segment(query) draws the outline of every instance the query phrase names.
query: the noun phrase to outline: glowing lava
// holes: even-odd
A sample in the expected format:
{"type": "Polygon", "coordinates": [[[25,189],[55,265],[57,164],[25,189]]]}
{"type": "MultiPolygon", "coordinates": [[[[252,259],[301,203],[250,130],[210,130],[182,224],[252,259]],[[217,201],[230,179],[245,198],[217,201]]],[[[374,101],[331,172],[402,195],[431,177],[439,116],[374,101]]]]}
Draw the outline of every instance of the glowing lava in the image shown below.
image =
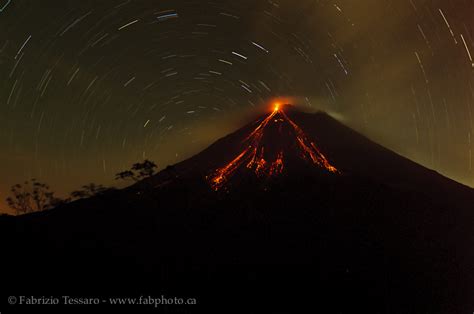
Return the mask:
{"type": "Polygon", "coordinates": [[[279,111],[280,105],[279,103],[275,103],[274,108],[275,113],[277,111],[279,111]]]}
{"type": "Polygon", "coordinates": [[[223,167],[216,170],[207,177],[213,189],[217,191],[223,187],[235,173],[239,169],[246,169],[250,170],[258,177],[269,177],[276,176],[284,172],[285,166],[285,154],[294,153],[300,158],[331,173],[338,173],[338,171],[326,158],[319,150],[314,142],[310,141],[301,128],[285,114],[281,108],[279,103],[275,103],[273,112],[268,115],[242,142],[243,150],[231,161],[223,167]],[[281,138],[272,138],[269,143],[263,139],[271,132],[276,132],[281,138]],[[287,139],[291,140],[290,144],[286,143],[287,139]],[[283,142],[290,146],[284,147],[283,142]]]}

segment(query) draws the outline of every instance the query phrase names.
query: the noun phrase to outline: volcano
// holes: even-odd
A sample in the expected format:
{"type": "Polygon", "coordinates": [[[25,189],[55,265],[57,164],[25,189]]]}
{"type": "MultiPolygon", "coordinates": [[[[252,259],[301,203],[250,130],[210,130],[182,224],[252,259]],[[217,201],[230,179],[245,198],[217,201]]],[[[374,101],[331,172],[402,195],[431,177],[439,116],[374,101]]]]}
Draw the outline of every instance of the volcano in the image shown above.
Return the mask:
{"type": "Polygon", "coordinates": [[[301,308],[328,313],[471,313],[474,308],[474,231],[473,190],[409,160],[375,143],[322,112],[312,114],[301,112],[292,107],[278,107],[231,134],[220,139],[200,153],[126,189],[112,191],[57,207],[53,210],[16,217],[0,217],[0,233],[2,241],[2,283],[12,295],[65,295],[136,296],[145,295],[192,296],[199,300],[195,308],[167,307],[168,312],[220,312],[299,313],[301,308]]]}

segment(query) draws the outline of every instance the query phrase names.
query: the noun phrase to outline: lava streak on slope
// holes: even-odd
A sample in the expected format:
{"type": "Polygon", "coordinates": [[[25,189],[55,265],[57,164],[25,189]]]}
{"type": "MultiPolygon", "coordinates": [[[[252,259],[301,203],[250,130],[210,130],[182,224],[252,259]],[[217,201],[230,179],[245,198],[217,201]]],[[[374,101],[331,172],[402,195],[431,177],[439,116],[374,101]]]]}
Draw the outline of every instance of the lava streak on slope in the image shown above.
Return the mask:
{"type": "Polygon", "coordinates": [[[339,173],[338,171],[319,150],[314,142],[310,141],[303,131],[294,121],[289,118],[281,108],[277,105],[274,109],[242,142],[242,151],[231,161],[223,167],[216,170],[206,178],[215,191],[220,190],[239,169],[246,169],[252,172],[258,177],[269,177],[276,176],[284,172],[287,157],[295,157],[317,166],[322,169],[331,173],[339,173]]]}

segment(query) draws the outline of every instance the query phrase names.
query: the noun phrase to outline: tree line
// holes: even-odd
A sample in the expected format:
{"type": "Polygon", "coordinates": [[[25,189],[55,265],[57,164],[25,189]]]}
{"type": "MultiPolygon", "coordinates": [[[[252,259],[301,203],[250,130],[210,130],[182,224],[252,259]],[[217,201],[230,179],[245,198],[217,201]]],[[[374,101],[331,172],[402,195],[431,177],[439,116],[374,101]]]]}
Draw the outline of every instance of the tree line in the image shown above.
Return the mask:
{"type": "MultiPolygon", "coordinates": [[[[50,190],[50,186],[34,178],[21,184],[16,184],[12,186],[10,190],[11,194],[6,200],[9,207],[13,209],[17,215],[47,210],[79,199],[87,198],[105,193],[115,189],[115,188],[91,183],[83,186],[78,190],[71,192],[68,198],[63,199],[56,197],[54,192],[50,190]]],[[[120,172],[115,175],[115,180],[125,180],[133,182],[137,182],[152,176],[156,173],[157,166],[153,161],[145,160],[143,162],[133,164],[130,169],[120,172]]]]}

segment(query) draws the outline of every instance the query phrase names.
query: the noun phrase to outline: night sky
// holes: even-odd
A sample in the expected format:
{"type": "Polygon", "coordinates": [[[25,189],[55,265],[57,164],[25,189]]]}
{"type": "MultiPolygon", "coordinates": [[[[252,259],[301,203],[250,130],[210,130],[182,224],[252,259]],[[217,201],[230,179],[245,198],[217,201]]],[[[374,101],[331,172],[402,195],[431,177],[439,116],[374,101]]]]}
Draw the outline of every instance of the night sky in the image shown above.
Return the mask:
{"type": "Polygon", "coordinates": [[[324,110],[379,143],[411,159],[463,183],[474,186],[472,159],[474,92],[474,1],[470,0],[319,0],[236,0],[232,1],[172,0],[100,0],[0,0],[0,200],[0,211],[8,211],[4,201],[11,185],[34,177],[46,182],[61,195],[90,182],[107,185],[115,184],[114,174],[145,158],[153,160],[162,168],[195,154],[213,141],[237,128],[256,112],[265,109],[275,99],[289,99],[309,111],[324,110]]]}

